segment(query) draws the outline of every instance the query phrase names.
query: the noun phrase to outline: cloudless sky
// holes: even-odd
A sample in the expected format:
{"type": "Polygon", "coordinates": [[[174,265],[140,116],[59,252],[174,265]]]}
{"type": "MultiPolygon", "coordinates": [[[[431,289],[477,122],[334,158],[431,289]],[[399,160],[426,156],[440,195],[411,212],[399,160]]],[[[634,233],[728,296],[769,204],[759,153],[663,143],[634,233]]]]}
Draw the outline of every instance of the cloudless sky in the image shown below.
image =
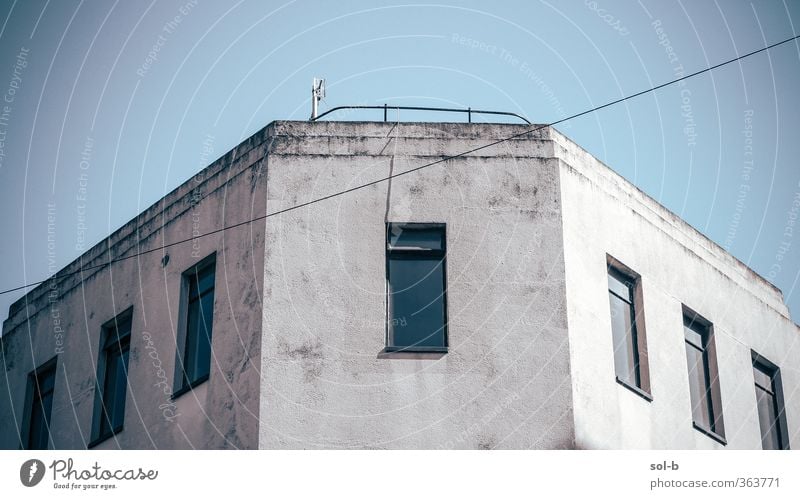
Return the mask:
{"type": "MultiPolygon", "coordinates": [[[[48,277],[254,132],[275,119],[308,119],[311,78],[326,77],[328,96],[321,109],[348,104],[384,104],[462,107],[514,111],[537,123],[550,122],[675,78],[789,37],[800,32],[800,3],[793,1],[523,1],[408,4],[387,1],[293,2],[188,0],[145,2],[85,0],[0,1],[0,124],[0,263],[0,288],[6,289],[48,277]],[[48,251],[48,214],[55,242],[48,251]],[[156,46],[156,60],[145,64],[156,46]]],[[[558,129],[782,289],[796,321],[800,313],[800,198],[800,43],[790,43],[690,80],[559,125],[558,129]]],[[[401,120],[456,120],[461,117],[403,113],[401,120]]],[[[0,318],[6,318],[9,305],[24,293],[0,294],[0,318]]],[[[381,112],[340,115],[341,119],[382,119],[381,112]]]]}

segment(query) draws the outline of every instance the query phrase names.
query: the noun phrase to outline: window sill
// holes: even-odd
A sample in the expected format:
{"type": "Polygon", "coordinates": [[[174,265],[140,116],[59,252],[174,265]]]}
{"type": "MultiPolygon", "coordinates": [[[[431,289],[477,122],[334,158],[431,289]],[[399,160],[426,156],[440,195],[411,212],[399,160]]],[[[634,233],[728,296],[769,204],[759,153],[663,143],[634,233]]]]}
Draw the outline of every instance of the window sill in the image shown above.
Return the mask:
{"type": "Polygon", "coordinates": [[[433,360],[442,358],[448,351],[448,347],[385,347],[385,349],[378,354],[378,358],[395,359],[414,359],[433,360]]]}
{"type": "Polygon", "coordinates": [[[711,430],[700,425],[693,421],[693,427],[700,432],[711,438],[719,443],[723,445],[727,445],[726,439],[722,436],[711,430]]]}
{"type": "Polygon", "coordinates": [[[449,347],[426,347],[408,346],[404,347],[392,346],[388,346],[383,350],[386,352],[406,352],[423,353],[427,352],[438,353],[447,353],[449,347]]]}
{"type": "Polygon", "coordinates": [[[185,385],[178,390],[173,393],[170,400],[174,400],[178,398],[182,395],[191,391],[198,386],[205,382],[209,379],[209,375],[204,375],[206,376],[201,377],[189,384],[185,385]]]}
{"type": "Polygon", "coordinates": [[[634,393],[649,402],[653,402],[653,396],[649,393],[623,380],[616,376],[616,382],[634,393]]]}
{"type": "Polygon", "coordinates": [[[87,445],[87,449],[91,449],[94,447],[111,438],[123,430],[123,426],[121,426],[104,435],[100,436],[93,440],[87,445]]]}

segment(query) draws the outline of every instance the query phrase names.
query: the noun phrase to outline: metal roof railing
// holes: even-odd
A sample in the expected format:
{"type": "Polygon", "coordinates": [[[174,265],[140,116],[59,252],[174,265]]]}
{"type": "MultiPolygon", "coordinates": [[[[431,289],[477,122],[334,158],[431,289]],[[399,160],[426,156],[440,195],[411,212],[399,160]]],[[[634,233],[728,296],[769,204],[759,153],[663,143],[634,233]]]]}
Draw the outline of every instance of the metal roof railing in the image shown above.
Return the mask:
{"type": "Polygon", "coordinates": [[[346,106],[337,106],[315,117],[312,117],[309,121],[316,121],[333,112],[348,109],[368,109],[383,110],[384,118],[384,122],[388,121],[388,110],[395,110],[428,111],[443,112],[467,113],[468,123],[472,123],[472,115],[476,114],[497,115],[514,117],[519,119],[530,125],[532,123],[524,117],[516,113],[511,112],[482,110],[477,110],[470,108],[465,109],[430,107],[408,106],[397,106],[384,104],[383,106],[368,106],[364,105],[346,106]]]}

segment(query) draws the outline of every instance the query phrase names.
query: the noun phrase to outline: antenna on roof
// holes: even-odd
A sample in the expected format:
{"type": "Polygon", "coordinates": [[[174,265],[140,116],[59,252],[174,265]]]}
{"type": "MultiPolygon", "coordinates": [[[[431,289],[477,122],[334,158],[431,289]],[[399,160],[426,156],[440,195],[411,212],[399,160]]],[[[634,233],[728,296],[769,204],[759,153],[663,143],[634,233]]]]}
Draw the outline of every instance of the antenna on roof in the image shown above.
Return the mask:
{"type": "Polygon", "coordinates": [[[312,107],[311,120],[317,119],[318,114],[318,105],[321,100],[325,98],[325,80],[320,78],[314,78],[312,84],[312,94],[311,99],[312,107]]]}

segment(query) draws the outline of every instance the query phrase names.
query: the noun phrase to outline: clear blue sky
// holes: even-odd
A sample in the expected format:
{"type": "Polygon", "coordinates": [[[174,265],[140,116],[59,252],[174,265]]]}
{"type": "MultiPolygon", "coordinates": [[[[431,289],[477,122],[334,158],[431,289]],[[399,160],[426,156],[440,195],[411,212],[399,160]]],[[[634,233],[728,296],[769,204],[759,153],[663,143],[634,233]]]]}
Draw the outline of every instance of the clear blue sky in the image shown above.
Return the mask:
{"type": "MultiPolygon", "coordinates": [[[[295,2],[181,0],[160,2],[5,0],[0,3],[0,95],[0,133],[1,289],[41,280],[88,249],[220,155],[274,119],[308,119],[310,80],[317,75],[328,79],[328,97],[322,108],[352,103],[457,106],[515,111],[538,123],[549,122],[674,78],[682,70],[688,73],[798,34],[800,26],[799,2],[679,1],[468,2],[406,5],[389,1],[295,2]],[[48,213],[55,243],[48,249],[48,213]],[[157,57],[148,67],[145,60],[156,45],[157,57]]],[[[558,126],[565,134],[781,288],[797,322],[800,317],[800,221],[792,227],[800,194],[800,44],[788,44],[716,71],[558,126]]],[[[0,318],[6,318],[8,306],[22,291],[0,296],[0,318]]],[[[406,114],[401,119],[437,119],[441,117],[406,114]]],[[[380,115],[358,114],[346,118],[377,119],[380,115]]]]}

